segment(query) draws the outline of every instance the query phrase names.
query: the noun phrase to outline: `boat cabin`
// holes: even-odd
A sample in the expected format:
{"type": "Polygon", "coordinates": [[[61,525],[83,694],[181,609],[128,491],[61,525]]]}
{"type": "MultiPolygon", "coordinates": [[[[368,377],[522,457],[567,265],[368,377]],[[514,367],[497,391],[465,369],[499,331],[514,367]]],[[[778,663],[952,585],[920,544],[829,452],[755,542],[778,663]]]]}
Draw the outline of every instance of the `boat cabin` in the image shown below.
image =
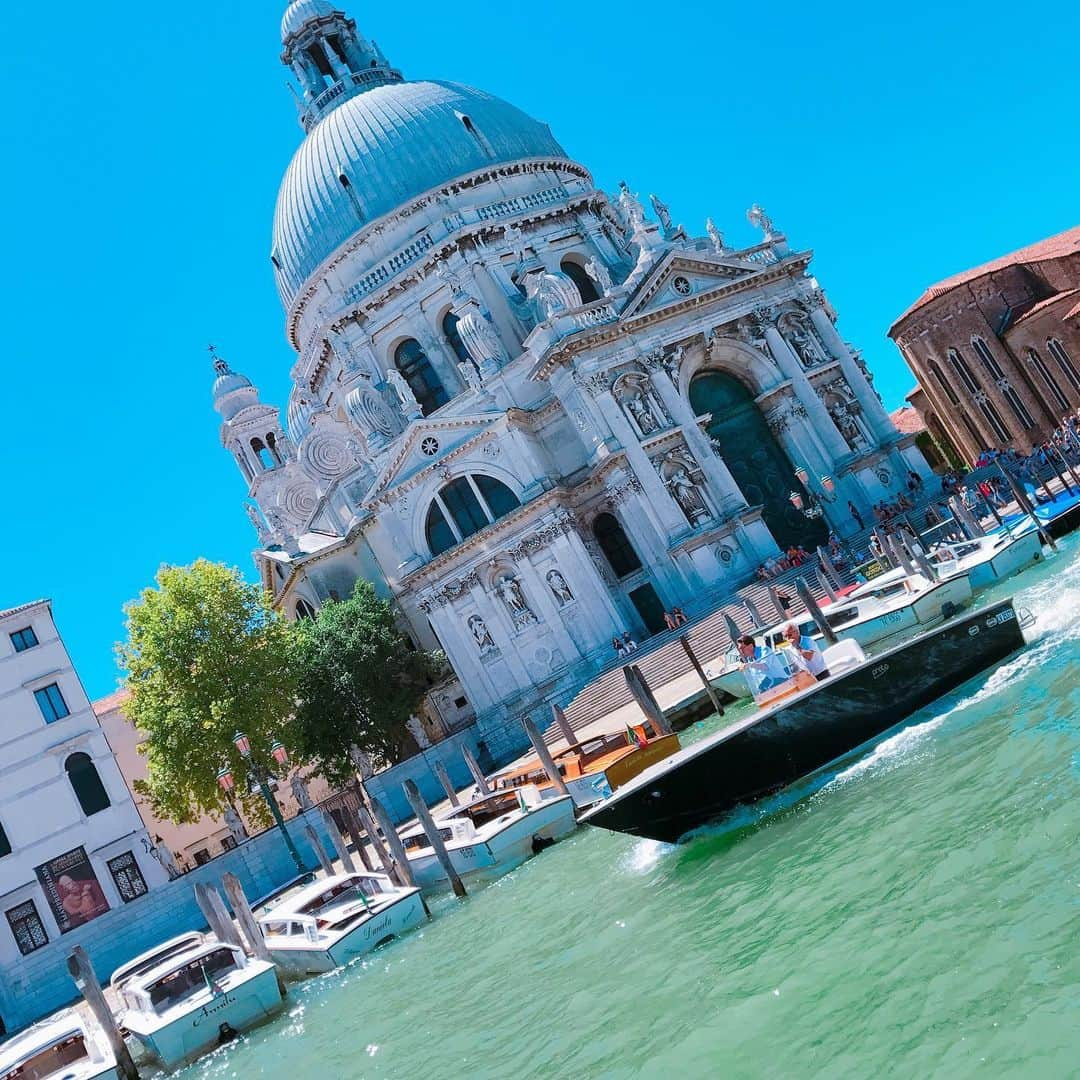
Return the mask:
{"type": "Polygon", "coordinates": [[[45,1023],[40,1030],[33,1029],[18,1040],[19,1046],[10,1044],[0,1047],[0,1080],[37,1080],[68,1075],[83,1075],[85,1070],[97,1062],[104,1070],[106,1066],[103,1055],[88,1037],[79,1020],[73,1016],[68,1023],[45,1023]]]}
{"type": "Polygon", "coordinates": [[[199,992],[215,988],[219,980],[247,966],[247,960],[242,950],[233,946],[215,942],[191,950],[139,975],[129,977],[120,988],[120,996],[125,1007],[131,1011],[148,1015],[162,1016],[199,992]]]}
{"type": "Polygon", "coordinates": [[[302,937],[309,941],[316,941],[320,931],[338,932],[351,928],[352,924],[363,919],[371,912],[373,904],[396,891],[389,878],[384,875],[355,873],[334,876],[307,887],[260,919],[259,924],[265,939],[302,937]]]}
{"type": "MultiPolygon", "coordinates": [[[[501,823],[520,813],[524,813],[542,801],[542,795],[536,785],[528,784],[509,788],[479,797],[467,804],[450,809],[441,815],[437,822],[439,834],[446,844],[469,843],[478,839],[478,831],[494,823],[501,823]]],[[[406,853],[410,856],[431,849],[422,827],[417,825],[404,832],[401,837],[406,853]]]]}
{"type": "Polygon", "coordinates": [[[125,981],[139,976],[159,966],[173,957],[190,951],[203,944],[206,939],[203,933],[193,931],[169,940],[138,956],[115,970],[110,981],[110,986],[117,990],[125,981]]]}

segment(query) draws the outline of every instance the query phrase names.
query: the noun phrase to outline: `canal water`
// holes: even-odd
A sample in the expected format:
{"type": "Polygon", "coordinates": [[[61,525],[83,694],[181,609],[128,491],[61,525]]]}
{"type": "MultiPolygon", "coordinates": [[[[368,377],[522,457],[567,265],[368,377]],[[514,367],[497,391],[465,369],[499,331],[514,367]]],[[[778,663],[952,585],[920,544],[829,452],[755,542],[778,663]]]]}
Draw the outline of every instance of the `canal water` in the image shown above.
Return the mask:
{"type": "Polygon", "coordinates": [[[779,1077],[1067,1077],[1080,1072],[1080,825],[1079,540],[1073,536],[1059,555],[994,590],[991,597],[1013,594],[1038,617],[1029,648],[988,677],[964,686],[870,749],[767,805],[675,848],[585,829],[464,902],[439,899],[430,925],[346,971],[293,987],[283,1018],[188,1069],[187,1077],[779,1077]]]}

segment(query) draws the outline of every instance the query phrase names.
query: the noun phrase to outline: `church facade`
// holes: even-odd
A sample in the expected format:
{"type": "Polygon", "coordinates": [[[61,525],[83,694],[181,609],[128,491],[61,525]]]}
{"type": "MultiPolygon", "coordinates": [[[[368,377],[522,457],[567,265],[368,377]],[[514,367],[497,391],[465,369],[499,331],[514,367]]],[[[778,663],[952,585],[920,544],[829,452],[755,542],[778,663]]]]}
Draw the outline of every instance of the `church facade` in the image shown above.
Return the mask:
{"type": "Polygon", "coordinates": [[[474,715],[495,753],[506,721],[572,695],[611,655],[614,634],[640,637],[663,628],[663,612],[679,605],[691,616],[709,610],[780,549],[820,544],[829,530],[851,531],[850,501],[861,511],[902,488],[909,470],[929,473],[912,437],[896,432],[859,355],[838,333],[832,308],[809,270],[811,252],[794,250],[760,206],[747,214],[762,236],[751,248],[734,249],[710,220],[702,237],[683,228],[655,195],[650,216],[627,184],[609,195],[563,150],[547,126],[486,93],[452,82],[407,81],[347,15],[326,0],[294,0],[282,20],[283,60],[295,78],[303,142],[285,175],[276,211],[271,256],[296,362],[285,417],[218,358],[213,400],[222,420],[221,440],[248,484],[247,512],[260,538],[256,559],[265,583],[289,617],[306,617],[365,577],[395,603],[416,645],[443,649],[459,681],[432,704],[450,727],[474,715]]]}

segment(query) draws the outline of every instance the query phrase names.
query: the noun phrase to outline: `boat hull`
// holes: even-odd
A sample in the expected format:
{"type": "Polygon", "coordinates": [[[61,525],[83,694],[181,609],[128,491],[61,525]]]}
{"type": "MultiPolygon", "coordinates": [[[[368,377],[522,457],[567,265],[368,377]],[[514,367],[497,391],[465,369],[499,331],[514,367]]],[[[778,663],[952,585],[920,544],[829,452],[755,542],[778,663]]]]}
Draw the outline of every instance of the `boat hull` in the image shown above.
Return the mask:
{"type": "Polygon", "coordinates": [[[269,945],[270,955],[285,977],[293,979],[333,971],[372,951],[392,938],[398,937],[426,921],[427,912],[419,892],[413,892],[389,905],[336,940],[323,944],[269,945]]]}
{"type": "MultiPolygon", "coordinates": [[[[534,854],[533,839],[556,840],[570,833],[576,826],[573,799],[566,797],[541,801],[529,814],[506,825],[485,841],[479,840],[469,844],[447,844],[452,864],[463,881],[478,881],[493,880],[516,867],[534,854]]],[[[415,883],[423,889],[448,888],[449,883],[436,857],[432,854],[409,859],[415,883]]]]}
{"type": "Polygon", "coordinates": [[[219,1046],[221,1026],[226,1024],[236,1032],[243,1032],[269,1019],[283,1007],[283,1001],[276,971],[272,966],[268,966],[239,985],[216,997],[211,998],[164,1026],[139,1031],[134,1020],[126,1020],[125,1025],[144,1050],[166,1069],[176,1068],[219,1046]]]}
{"type": "Polygon", "coordinates": [[[973,588],[983,588],[1024,569],[1040,560],[1042,556],[1042,543],[1037,531],[1033,529],[1028,533],[1014,538],[990,559],[971,566],[968,572],[973,588]]]}
{"type": "Polygon", "coordinates": [[[961,617],[882,654],[853,671],[828,680],[782,706],[747,719],[660,764],[584,816],[584,823],[672,843],[689,831],[733,809],[774,792],[848,754],[969,679],[990,668],[1025,644],[1010,600],[961,617]]]}

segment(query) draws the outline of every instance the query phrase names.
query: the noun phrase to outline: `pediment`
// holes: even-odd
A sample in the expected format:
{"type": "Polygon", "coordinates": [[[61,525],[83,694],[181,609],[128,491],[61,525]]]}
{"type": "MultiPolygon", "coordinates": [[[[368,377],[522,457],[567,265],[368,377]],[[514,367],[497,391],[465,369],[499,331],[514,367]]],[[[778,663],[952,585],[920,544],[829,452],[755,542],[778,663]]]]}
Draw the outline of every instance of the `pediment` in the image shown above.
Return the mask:
{"type": "Polygon", "coordinates": [[[704,253],[669,252],[652,269],[631,296],[619,315],[622,322],[669,307],[676,307],[692,299],[730,285],[733,281],[747,277],[760,268],[734,256],[727,258],[704,253]]]}
{"type": "Polygon", "coordinates": [[[369,501],[415,479],[442,464],[490,433],[502,414],[494,415],[471,415],[440,418],[426,418],[412,422],[395,443],[388,459],[367,495],[369,501]]]}

